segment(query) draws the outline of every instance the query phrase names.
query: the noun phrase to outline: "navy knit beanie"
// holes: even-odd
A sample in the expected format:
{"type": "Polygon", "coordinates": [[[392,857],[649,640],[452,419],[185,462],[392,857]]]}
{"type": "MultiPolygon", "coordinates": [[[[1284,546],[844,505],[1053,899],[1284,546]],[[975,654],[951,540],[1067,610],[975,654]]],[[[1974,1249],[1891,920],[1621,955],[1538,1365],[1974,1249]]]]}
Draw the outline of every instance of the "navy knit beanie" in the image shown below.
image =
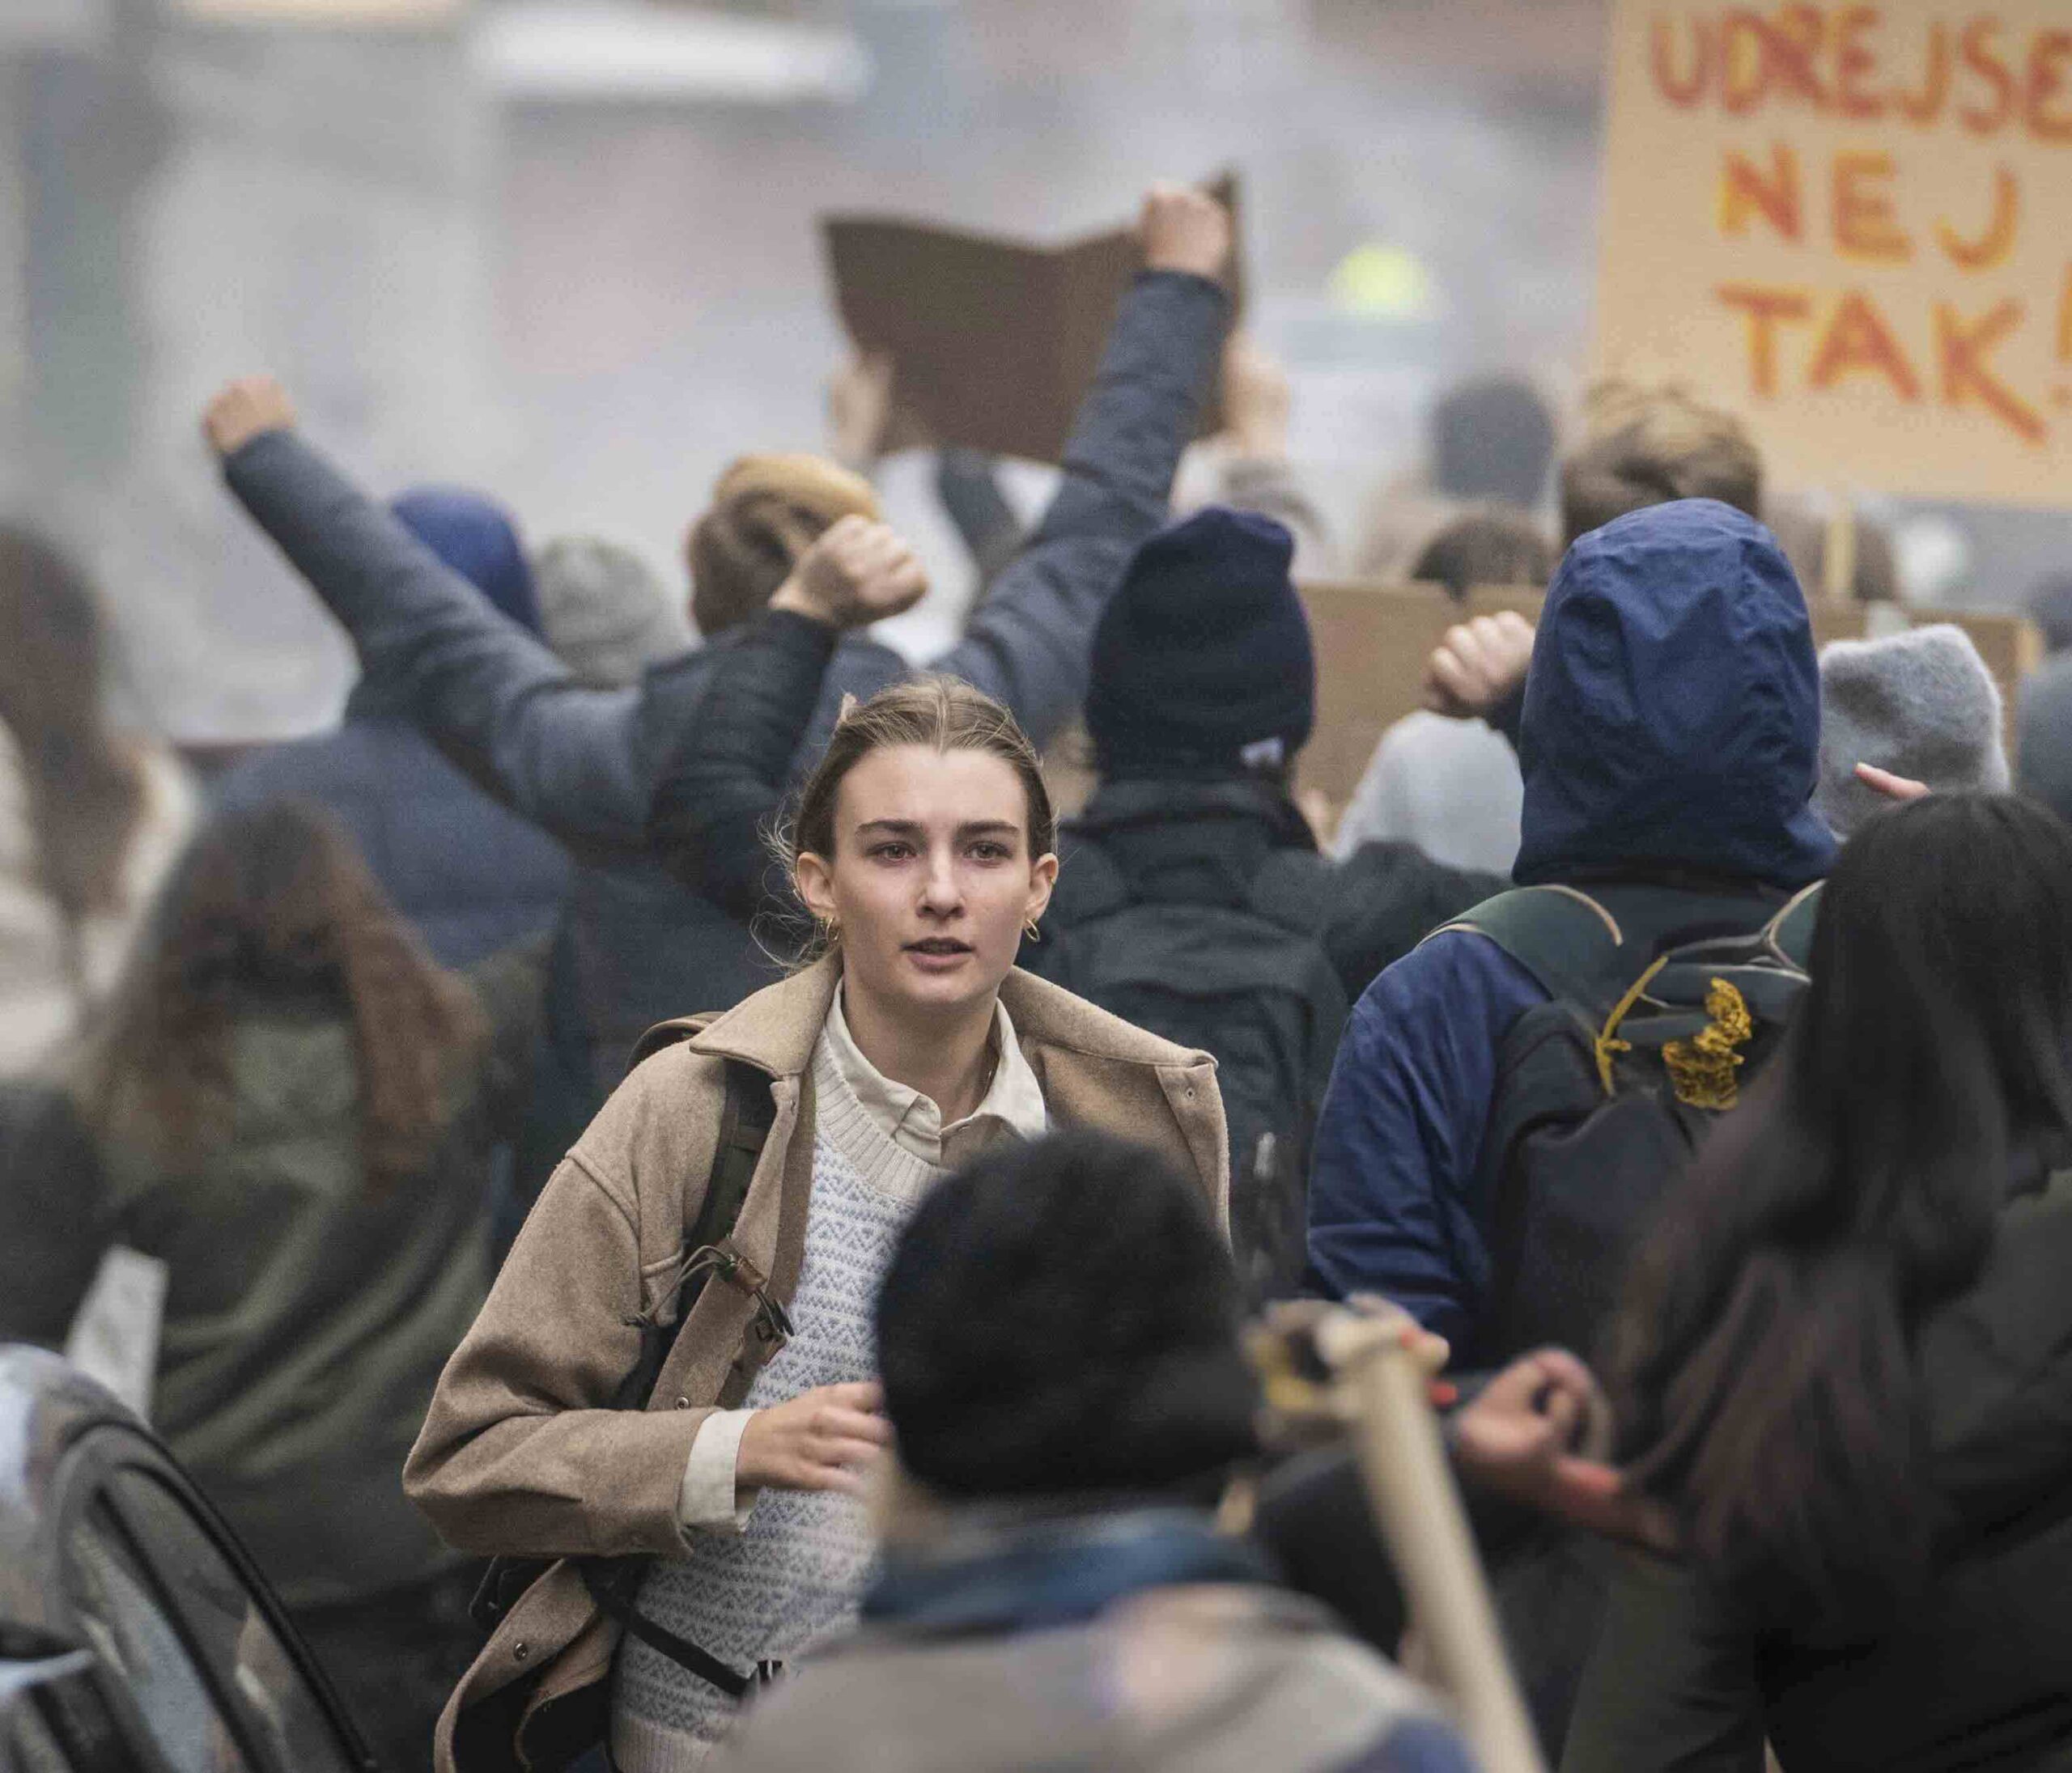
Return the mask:
{"type": "Polygon", "coordinates": [[[1289,577],[1294,541],[1285,527],[1260,515],[1212,506],[1163,530],[1140,547],[1095,632],[1085,719],[1103,773],[1173,762],[1237,761],[1249,745],[1279,739],[1290,760],[1313,731],[1316,671],[1307,616],[1289,577]]]}
{"type": "Polygon", "coordinates": [[[448,566],[473,583],[501,613],[537,636],[541,631],[541,617],[531,570],[512,520],[496,503],[482,494],[465,490],[427,486],[411,490],[391,500],[390,511],[448,566]]]}
{"type": "Polygon", "coordinates": [[[901,1233],[877,1300],[877,1342],[885,1407],[906,1470],[938,1493],[966,1497],[1103,1491],[1161,1491],[1199,1484],[1255,1453],[1259,1385],[1241,1350],[1239,1288],[1226,1248],[1198,1190],[1155,1151],[1079,1130],[1026,1143],[1002,1140],[929,1192],[901,1233]]]}

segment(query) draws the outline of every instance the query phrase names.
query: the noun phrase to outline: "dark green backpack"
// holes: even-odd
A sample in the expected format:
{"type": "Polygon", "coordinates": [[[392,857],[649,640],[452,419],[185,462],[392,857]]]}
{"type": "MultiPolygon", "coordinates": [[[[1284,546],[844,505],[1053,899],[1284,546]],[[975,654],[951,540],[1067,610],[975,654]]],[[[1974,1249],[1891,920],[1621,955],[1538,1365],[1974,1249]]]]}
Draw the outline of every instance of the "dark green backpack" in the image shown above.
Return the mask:
{"type": "Polygon", "coordinates": [[[1699,1139],[1727,1112],[1776,1050],[1802,995],[1818,888],[1789,901],[1652,886],[1603,887],[1590,894],[1564,885],[1519,889],[1488,901],[1444,927],[1476,931],[1497,944],[1548,992],[1549,1001],[1522,1014],[1504,1037],[1479,1169],[1477,1197],[1490,1203],[1492,1281],[1472,1359],[1487,1366],[1550,1343],[1591,1355],[1617,1300],[1635,1243],[1684,1173],[1699,1139]]]}

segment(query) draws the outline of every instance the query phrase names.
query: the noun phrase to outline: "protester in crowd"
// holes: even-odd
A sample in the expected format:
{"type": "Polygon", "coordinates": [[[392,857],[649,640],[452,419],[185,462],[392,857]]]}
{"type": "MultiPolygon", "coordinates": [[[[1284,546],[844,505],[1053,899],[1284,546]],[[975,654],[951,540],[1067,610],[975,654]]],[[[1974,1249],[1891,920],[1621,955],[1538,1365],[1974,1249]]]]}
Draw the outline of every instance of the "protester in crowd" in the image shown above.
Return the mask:
{"type": "MultiPolygon", "coordinates": [[[[1548,595],[1525,684],[1521,751],[1524,768],[1523,840],[1514,876],[1520,884],[1611,883],[1650,889],[1647,925],[1628,933],[1638,956],[1691,917],[1752,931],[1768,922],[1791,893],[1825,873],[1835,842],[1810,805],[1818,759],[1818,676],[1807,609],[1787,560],[1760,524],[1715,501],[1688,499],[1625,516],[1570,548],[1548,595]]],[[[1504,1036],[1522,1013],[1552,994],[1492,939],[1462,929],[1437,934],[1377,979],[1353,1012],[1323,1114],[1310,1196],[1310,1279],[1330,1297],[1369,1290],[1395,1300],[1472,1359],[1491,1281],[1488,1181],[1480,1167],[1504,1036]]]]}
{"type": "Polygon", "coordinates": [[[117,1242],[163,1262],[168,1270],[151,1419],[193,1478],[230,1519],[393,1768],[427,1766],[432,1720],[477,1642],[465,1610],[476,1574],[404,1500],[399,1476],[440,1370],[487,1294],[486,1153],[515,1116],[538,1013],[537,962],[487,962],[464,980],[435,965],[362,864],[350,837],[312,803],[280,800],[217,817],[173,870],[122,986],[97,1017],[69,1078],[74,1120],[91,1139],[98,1191],[81,1194],[18,1165],[32,1199],[11,1203],[0,1283],[0,1334],[58,1344],[104,1249],[117,1242]]]}
{"type": "Polygon", "coordinates": [[[682,653],[690,639],[685,619],[669,601],[660,579],[635,550],[596,536],[567,536],[546,542],[533,557],[532,570],[540,615],[539,630],[546,643],[568,668],[575,682],[584,688],[609,689],[636,683],[648,668],[682,653]]]}
{"type": "MultiPolygon", "coordinates": [[[[439,965],[461,968],[551,928],[569,887],[569,862],[559,846],[539,829],[492,800],[438,750],[408,715],[409,702],[393,684],[366,677],[354,687],[338,728],[261,751],[236,763],[214,785],[216,805],[235,810],[293,796],[323,804],[350,834],[386,897],[414,927],[439,965]]],[[[490,498],[468,490],[425,487],[401,494],[389,507],[394,519],[449,569],[473,587],[490,610],[529,636],[541,633],[541,615],[533,576],[511,517],[490,498]]]]}
{"type": "MultiPolygon", "coordinates": [[[[584,692],[548,651],[499,620],[301,439],[279,388],[265,380],[235,384],[211,405],[206,426],[232,489],[350,629],[370,680],[393,688],[415,720],[516,810],[565,842],[577,861],[577,881],[558,943],[549,1021],[560,1071],[554,1138],[535,1146],[558,1152],[612,1085],[642,1030],[686,1006],[725,1007],[768,982],[774,970],[745,926],[678,885],[649,859],[645,833],[653,762],[697,710],[737,626],[765,606],[814,538],[843,515],[876,515],[868,485],[813,458],[752,457],[728,472],[690,538],[693,614],[709,644],[626,691],[584,692]]],[[[1144,206],[1145,272],[1127,298],[1065,456],[1060,490],[1029,547],[973,615],[963,641],[936,665],[998,695],[1041,740],[1057,729],[1083,695],[1086,641],[1133,548],[1162,520],[1174,464],[1191,431],[1229,310],[1218,277],[1230,252],[1227,212],[1198,191],[1160,186],[1144,206]]],[[[825,742],[845,693],[868,693],[907,672],[898,655],[855,635],[843,644],[802,757],[825,742]]]]}
{"type": "Polygon", "coordinates": [[[2072,574],[2056,574],[2046,577],[2032,588],[2024,603],[2030,618],[2042,632],[2046,654],[2053,656],[2072,648],[2072,574]]]}
{"type": "Polygon", "coordinates": [[[2072,1752],[2072,1637],[2062,1601],[2072,1576],[2072,1530],[2061,1501],[2072,1472],[2072,1320],[2063,1279],[2072,1256],[2072,834],[2050,815],[2006,797],[1934,796],[1868,822],[1850,842],[1821,897],[1807,1003],[1755,1097],[1710,1145],[1635,1270],[1611,1370],[1628,1479],[1674,1512],[1684,1555],[1633,1563],[1620,1578],[1563,1764],[1574,1773],[1759,1769],[1766,1737],[1792,1773],[2057,1767],[2072,1752]]]}
{"type": "Polygon", "coordinates": [[[1435,403],[1427,418],[1426,462],[1413,481],[1390,487],[1367,515],[1355,566],[1361,576],[1394,583],[1412,576],[1416,559],[1435,532],[1476,507],[1489,504],[1529,514],[1541,508],[1557,444],[1556,429],[1544,401],[1528,381],[1512,375],[1472,378],[1453,386],[1435,403]]]}
{"type": "Polygon", "coordinates": [[[1054,821],[1034,749],[1005,708],[962,682],[940,677],[886,689],[844,715],[802,795],[790,861],[796,893],[820,930],[820,958],[724,1016],[671,1024],[556,1172],[441,1385],[405,1477],[411,1493],[455,1545],[499,1555],[656,1560],[627,1597],[642,1628],[622,1639],[598,1620],[580,1570],[566,1563],[516,1603],[441,1720],[440,1764],[502,1754],[528,1703],[523,1753],[597,1724],[576,1695],[609,1678],[611,1755],[629,1773],[696,1764],[726,1730],[740,1690],[853,1613],[869,1542],[852,1491],[887,1433],[877,1407],[868,1317],[897,1232],[920,1196],[949,1168],[998,1139],[1035,1138],[1054,1122],[1127,1134],[1182,1168],[1218,1227],[1227,1222],[1226,1137],[1212,1064],[1012,969],[1022,935],[1045,911],[1056,873],[1054,821]],[[660,1371],[644,1415],[619,1393],[641,1346],[639,1325],[675,1323],[679,1282],[715,1262],[694,1248],[717,1243],[723,1255],[660,1371]],[[728,1156],[759,1118],[769,1128],[749,1177],[728,1156]],[[705,1211],[737,1178],[738,1213],[705,1211]],[[656,1627],[694,1653],[658,1648],[656,1627]]]}
{"type": "MultiPolygon", "coordinates": [[[[1440,922],[1501,888],[1501,879],[1445,868],[1405,844],[1373,845],[1339,866],[1325,861],[1289,795],[1289,774],[1314,723],[1314,667],[1308,623],[1289,576],[1293,538],[1270,519],[1212,507],[1168,528],[1140,549],[1094,634],[1085,719],[1100,781],[1089,805],[1064,831],[1068,868],[1024,962],[1030,970],[1170,1039],[1214,1053],[1232,1131],[1233,1232],[1247,1286],[1259,1297],[1290,1290],[1299,1275],[1309,1143],[1348,1003],[1374,976],[1440,922]]],[[[788,763],[818,703],[841,621],[871,619],[870,575],[847,570],[830,535],[826,592],[814,558],[744,637],[732,665],[660,774],[652,824],[657,855],[720,902],[781,931],[781,883],[756,856],[756,835],[780,821],[788,763]]]]}
{"type": "Polygon", "coordinates": [[[1562,462],[1560,480],[1564,547],[1621,515],[1662,503],[1694,498],[1714,499],[1756,519],[1762,515],[1764,478],[1760,456],[1739,419],[1672,389],[1654,391],[1613,381],[1593,388],[1586,409],[1586,440],[1562,462]]]}
{"type": "Polygon", "coordinates": [[[2030,596],[2029,612],[2044,634],[2048,656],[2021,684],[2018,698],[2015,762],[2019,789],[2072,821],[2072,575],[2044,581],[2030,596]]]}
{"type": "MultiPolygon", "coordinates": [[[[1510,740],[1479,718],[1457,718],[1433,706],[1405,716],[1386,729],[1339,821],[1332,847],[1342,857],[1370,840],[1391,839],[1410,842],[1448,865],[1507,875],[1518,851],[1522,783],[1510,740]]],[[[1523,513],[1488,506],[1453,520],[1433,537],[1409,570],[1414,582],[1441,583],[1457,601],[1475,586],[1543,589],[1557,562],[1539,526],[1523,513]]],[[[1525,628],[1524,617],[1490,617],[1471,630],[1471,639],[1497,630],[1516,640],[1525,628]]]]}
{"type": "Polygon", "coordinates": [[[103,701],[108,643],[99,600],[77,567],[48,543],[23,528],[0,526],[0,621],[8,638],[0,651],[0,1078],[17,1079],[46,1064],[114,983],[156,884],[184,842],[193,817],[193,797],[183,769],[162,743],[117,726],[103,701]]]}
{"type": "Polygon", "coordinates": [[[1896,604],[1903,601],[1897,551],[1891,531],[1860,511],[1849,514],[1846,525],[1849,540],[1844,543],[1828,514],[1807,498],[1787,494],[1765,498],[1762,516],[1785,551],[1802,582],[1814,595],[1826,595],[1829,590],[1829,549],[1846,545],[1851,558],[1844,596],[1847,601],[1862,604],[1896,604]]]}
{"type": "Polygon", "coordinates": [[[1239,1295],[1228,1257],[1196,1188],[1158,1156],[1112,1139],[1081,1133],[991,1150],[932,1190],[899,1236],[878,1296],[875,1343],[895,1455],[880,1487],[885,1557],[864,1598],[860,1632],[809,1661],[752,1711],[721,1763],[741,1773],[817,1767],[979,1773],[993,1769],[1373,1769],[1374,1773],[1436,1773],[1472,1764],[1463,1741],[1431,1698],[1344,1631],[1321,1605],[1281,1588],[1251,1544],[1217,1531],[1213,1508],[1233,1467],[1257,1456],[1258,1385],[1238,1346],[1239,1295]]]}
{"type": "Polygon", "coordinates": [[[1876,640],[1832,643],[1820,651],[1821,706],[1820,765],[1813,805],[1838,837],[1848,838],[1868,818],[1891,805],[1891,795],[1870,785],[1860,770],[1864,765],[1925,784],[1930,791],[2005,791],[2010,785],[2000,692],[1970,636],[1954,625],[1938,623],[1876,640]]]}
{"type": "Polygon", "coordinates": [[[1290,386],[1285,367],[1252,333],[1243,330],[1233,333],[1225,349],[1221,382],[1222,428],[1192,452],[1182,468],[1175,504],[1183,514],[1216,505],[1270,518],[1286,528],[1294,540],[1293,574],[1303,581],[1328,578],[1338,570],[1337,551],[1330,526],[1293,464],[1289,452],[1290,386]]]}

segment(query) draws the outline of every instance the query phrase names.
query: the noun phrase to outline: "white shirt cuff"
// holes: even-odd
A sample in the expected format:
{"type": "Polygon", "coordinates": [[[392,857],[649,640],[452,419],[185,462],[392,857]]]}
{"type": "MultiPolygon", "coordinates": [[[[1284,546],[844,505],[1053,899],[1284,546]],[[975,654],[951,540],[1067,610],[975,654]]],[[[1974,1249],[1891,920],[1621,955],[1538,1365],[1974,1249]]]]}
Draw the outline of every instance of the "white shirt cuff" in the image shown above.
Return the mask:
{"type": "Polygon", "coordinates": [[[752,1490],[743,1497],[737,1494],[737,1470],[740,1443],[753,1410],[715,1410],[700,1426],[691,1448],[679,1490],[677,1512],[680,1524],[686,1528],[730,1533],[744,1531],[759,1492],[752,1490]]]}

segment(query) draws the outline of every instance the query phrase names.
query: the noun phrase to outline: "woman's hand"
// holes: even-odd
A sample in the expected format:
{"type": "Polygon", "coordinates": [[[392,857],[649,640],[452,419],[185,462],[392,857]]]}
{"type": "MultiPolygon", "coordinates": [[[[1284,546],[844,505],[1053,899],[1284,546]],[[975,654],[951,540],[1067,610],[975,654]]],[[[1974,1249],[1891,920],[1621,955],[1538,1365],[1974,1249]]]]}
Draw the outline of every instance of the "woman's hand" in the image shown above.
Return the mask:
{"type": "Polygon", "coordinates": [[[855,1382],[815,1388],[784,1403],[754,1411],[743,1432],[737,1457],[737,1489],[762,1488],[862,1494],[865,1474],[891,1440],[891,1428],[881,1412],[881,1389],[873,1382],[855,1382]]]}

